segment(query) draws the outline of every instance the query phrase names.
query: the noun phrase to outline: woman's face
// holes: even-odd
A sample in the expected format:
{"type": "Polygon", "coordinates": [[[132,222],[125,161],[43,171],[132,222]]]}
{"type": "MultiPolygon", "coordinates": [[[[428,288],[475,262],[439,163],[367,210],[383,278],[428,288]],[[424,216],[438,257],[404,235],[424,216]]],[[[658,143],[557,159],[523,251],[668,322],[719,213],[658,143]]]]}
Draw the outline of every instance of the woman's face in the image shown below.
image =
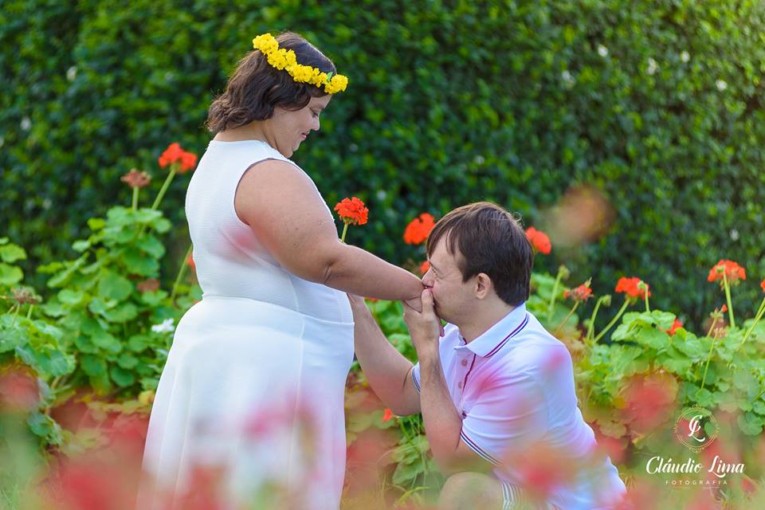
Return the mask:
{"type": "Polygon", "coordinates": [[[289,158],[295,152],[311,131],[320,129],[320,115],[327,106],[331,98],[331,94],[320,97],[312,97],[306,106],[298,110],[289,110],[279,107],[275,107],[273,116],[269,120],[269,127],[271,143],[280,153],[289,158]]]}

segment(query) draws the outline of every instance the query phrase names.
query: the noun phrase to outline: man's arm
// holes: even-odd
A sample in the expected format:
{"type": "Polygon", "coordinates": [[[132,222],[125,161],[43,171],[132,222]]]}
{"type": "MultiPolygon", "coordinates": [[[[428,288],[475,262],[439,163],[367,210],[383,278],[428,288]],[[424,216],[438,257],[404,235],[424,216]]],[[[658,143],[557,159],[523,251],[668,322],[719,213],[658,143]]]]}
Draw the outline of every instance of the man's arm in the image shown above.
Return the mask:
{"type": "Polygon", "coordinates": [[[419,313],[411,307],[405,307],[405,318],[417,352],[420,366],[420,403],[425,431],[434,459],[442,472],[447,475],[462,471],[475,471],[482,472],[489,471],[492,466],[471,449],[461,438],[462,426],[462,418],[452,402],[445,379],[440,359],[439,346],[440,321],[435,314],[432,293],[427,288],[422,295],[423,312],[419,313]]]}
{"type": "Polygon", "coordinates": [[[411,378],[412,363],[408,360],[391,345],[385,337],[369,311],[363,299],[357,296],[349,295],[355,323],[355,349],[357,358],[374,392],[393,413],[401,416],[420,412],[420,397],[411,378]]]}

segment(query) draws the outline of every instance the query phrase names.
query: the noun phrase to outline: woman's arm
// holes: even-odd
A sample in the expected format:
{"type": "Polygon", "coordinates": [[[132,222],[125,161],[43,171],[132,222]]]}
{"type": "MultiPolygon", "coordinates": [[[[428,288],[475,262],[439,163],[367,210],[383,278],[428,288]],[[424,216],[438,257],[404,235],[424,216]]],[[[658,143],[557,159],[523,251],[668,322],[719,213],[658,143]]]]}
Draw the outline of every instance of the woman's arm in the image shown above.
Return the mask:
{"type": "Polygon", "coordinates": [[[312,180],[303,172],[292,164],[278,160],[266,160],[253,166],[243,176],[236,191],[235,206],[238,217],[251,228],[271,254],[285,269],[304,279],[323,284],[339,290],[368,297],[396,300],[410,300],[418,309],[422,286],[420,280],[408,271],[393,265],[366,251],[339,241],[334,221],[312,180]]]}

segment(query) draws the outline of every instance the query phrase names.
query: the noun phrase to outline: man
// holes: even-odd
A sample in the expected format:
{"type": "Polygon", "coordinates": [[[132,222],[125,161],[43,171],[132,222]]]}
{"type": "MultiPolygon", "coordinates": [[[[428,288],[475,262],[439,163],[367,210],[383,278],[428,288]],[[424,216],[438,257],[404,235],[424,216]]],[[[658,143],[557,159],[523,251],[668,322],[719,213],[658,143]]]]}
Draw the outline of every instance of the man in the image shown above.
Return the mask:
{"type": "Polygon", "coordinates": [[[423,278],[422,313],[405,305],[405,317],[420,362],[414,366],[388,343],[361,299],[353,299],[356,354],[373,390],[395,414],[404,415],[420,412],[435,461],[448,478],[439,498],[440,508],[518,508],[527,503],[543,508],[586,509],[612,508],[626,490],[609,458],[598,452],[592,429],[585,423],[577,406],[571,357],[565,345],[548,333],[526,309],[534,254],[518,221],[502,208],[485,201],[457,208],[437,223],[426,243],[430,268],[423,278]],[[448,323],[442,330],[439,317],[448,323]]]}

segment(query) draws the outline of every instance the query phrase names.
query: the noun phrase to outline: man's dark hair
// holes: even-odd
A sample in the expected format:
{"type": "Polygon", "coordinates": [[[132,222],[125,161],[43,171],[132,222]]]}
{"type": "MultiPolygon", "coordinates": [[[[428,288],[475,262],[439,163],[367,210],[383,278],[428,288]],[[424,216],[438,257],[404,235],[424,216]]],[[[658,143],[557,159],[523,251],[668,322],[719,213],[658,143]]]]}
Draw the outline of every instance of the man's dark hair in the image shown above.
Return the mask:
{"type": "Polygon", "coordinates": [[[509,305],[517,306],[529,299],[530,279],[534,256],[532,248],[519,221],[508,212],[499,206],[489,202],[478,202],[454,209],[437,222],[427,239],[427,254],[431,255],[438,242],[443,239],[450,254],[457,256],[458,266],[465,281],[480,273],[484,273],[489,276],[499,297],[509,305]]]}

